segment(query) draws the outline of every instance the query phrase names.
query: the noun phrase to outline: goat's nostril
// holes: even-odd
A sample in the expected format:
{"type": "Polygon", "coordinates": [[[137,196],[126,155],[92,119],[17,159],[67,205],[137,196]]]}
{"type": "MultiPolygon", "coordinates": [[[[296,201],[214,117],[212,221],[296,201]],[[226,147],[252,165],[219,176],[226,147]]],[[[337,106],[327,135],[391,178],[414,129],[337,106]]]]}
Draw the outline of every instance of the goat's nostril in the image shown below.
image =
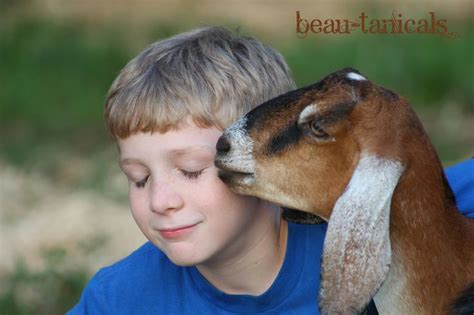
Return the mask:
{"type": "Polygon", "coordinates": [[[231,150],[231,146],[226,137],[225,136],[221,136],[218,141],[216,145],[216,148],[217,152],[224,153],[225,153],[231,150]]]}

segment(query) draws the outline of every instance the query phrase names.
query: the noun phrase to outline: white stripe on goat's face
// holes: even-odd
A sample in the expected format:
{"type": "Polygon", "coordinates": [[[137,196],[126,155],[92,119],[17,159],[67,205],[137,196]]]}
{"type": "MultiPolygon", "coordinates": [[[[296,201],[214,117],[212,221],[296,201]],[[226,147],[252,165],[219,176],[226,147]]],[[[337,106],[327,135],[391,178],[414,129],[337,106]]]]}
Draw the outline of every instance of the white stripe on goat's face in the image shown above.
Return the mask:
{"type": "Polygon", "coordinates": [[[313,103],[304,108],[304,110],[299,114],[298,123],[300,125],[307,122],[314,116],[318,109],[318,105],[315,103],[313,103]]]}

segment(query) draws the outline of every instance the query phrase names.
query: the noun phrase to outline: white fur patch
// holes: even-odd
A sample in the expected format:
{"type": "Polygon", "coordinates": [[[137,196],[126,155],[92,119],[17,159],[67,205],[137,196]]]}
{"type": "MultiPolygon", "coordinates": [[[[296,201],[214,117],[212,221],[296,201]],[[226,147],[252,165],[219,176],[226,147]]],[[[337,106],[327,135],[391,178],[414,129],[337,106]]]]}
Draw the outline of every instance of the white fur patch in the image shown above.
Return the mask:
{"type": "Polygon", "coordinates": [[[366,81],[367,79],[361,75],[353,72],[351,72],[346,75],[346,76],[348,79],[360,81],[366,81]]]}
{"type": "Polygon", "coordinates": [[[248,135],[245,129],[246,123],[246,117],[242,117],[227,129],[224,133],[231,146],[231,150],[224,156],[226,157],[220,159],[220,162],[230,169],[234,171],[248,173],[255,173],[255,162],[252,155],[254,142],[248,135]]]}
{"type": "Polygon", "coordinates": [[[318,109],[318,105],[314,103],[309,104],[311,105],[306,106],[303,110],[299,115],[298,122],[298,124],[302,124],[308,122],[310,117],[311,117],[316,113],[318,109]]]}
{"type": "Polygon", "coordinates": [[[255,184],[255,177],[253,176],[247,176],[242,179],[242,183],[245,185],[250,186],[254,184],[255,184]]]}
{"type": "Polygon", "coordinates": [[[406,277],[407,273],[403,268],[402,263],[397,258],[399,257],[393,256],[390,271],[384,284],[373,298],[379,314],[386,314],[390,315],[403,314],[417,314],[418,310],[410,308],[410,301],[412,296],[406,294],[407,290],[407,281],[406,277]]]}
{"type": "Polygon", "coordinates": [[[399,162],[374,156],[362,154],[358,164],[345,191],[338,199],[330,216],[324,245],[321,288],[320,293],[320,305],[323,314],[350,314],[354,311],[360,311],[372,298],[385,280],[389,271],[391,260],[391,251],[389,235],[389,229],[390,207],[392,195],[404,168],[399,162]]]}

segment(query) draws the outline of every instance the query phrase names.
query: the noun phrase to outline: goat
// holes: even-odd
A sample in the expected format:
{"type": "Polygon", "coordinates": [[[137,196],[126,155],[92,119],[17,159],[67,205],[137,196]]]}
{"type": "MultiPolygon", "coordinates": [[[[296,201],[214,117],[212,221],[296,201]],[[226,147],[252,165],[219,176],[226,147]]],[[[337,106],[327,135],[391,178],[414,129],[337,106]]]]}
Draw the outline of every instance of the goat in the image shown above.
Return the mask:
{"type": "Polygon", "coordinates": [[[287,207],[316,215],[328,222],[323,252],[319,304],[322,314],[352,314],[362,310],[373,297],[380,314],[445,314],[461,307],[467,314],[474,311],[474,301],[468,308],[453,304],[458,297],[458,304],[467,301],[458,295],[463,291],[471,300],[474,293],[474,220],[462,216],[457,210],[454,196],[448,184],[438,157],[418,118],[405,99],[391,91],[374,84],[355,69],[347,68],[336,72],[309,86],[281,95],[255,108],[224,131],[216,146],[215,164],[219,169],[219,177],[236,193],[256,196],[287,207]]]}

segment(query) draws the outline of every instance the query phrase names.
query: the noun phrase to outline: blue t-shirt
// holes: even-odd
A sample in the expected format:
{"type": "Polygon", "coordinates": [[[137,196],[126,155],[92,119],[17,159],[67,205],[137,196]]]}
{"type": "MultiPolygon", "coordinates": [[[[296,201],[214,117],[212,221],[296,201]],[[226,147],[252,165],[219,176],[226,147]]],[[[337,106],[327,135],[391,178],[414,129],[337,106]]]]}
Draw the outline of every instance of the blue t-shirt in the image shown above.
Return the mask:
{"type": "MultiPolygon", "coordinates": [[[[68,314],[207,314],[319,314],[316,304],[320,284],[319,271],[324,238],[327,224],[311,225],[296,225],[290,223],[286,255],[282,268],[272,286],[262,296],[236,295],[225,294],[213,287],[198,271],[195,267],[179,267],[173,264],[162,252],[149,242],[126,258],[111,266],[100,270],[92,279],[85,289],[78,304],[68,314]]],[[[455,194],[458,206],[465,215],[474,218],[474,160],[472,159],[447,169],[446,174],[455,194]]]]}
{"type": "Polygon", "coordinates": [[[465,161],[450,167],[446,169],[445,173],[446,173],[448,181],[455,195],[456,199],[456,203],[461,212],[466,216],[474,219],[474,157],[465,161]]]}

